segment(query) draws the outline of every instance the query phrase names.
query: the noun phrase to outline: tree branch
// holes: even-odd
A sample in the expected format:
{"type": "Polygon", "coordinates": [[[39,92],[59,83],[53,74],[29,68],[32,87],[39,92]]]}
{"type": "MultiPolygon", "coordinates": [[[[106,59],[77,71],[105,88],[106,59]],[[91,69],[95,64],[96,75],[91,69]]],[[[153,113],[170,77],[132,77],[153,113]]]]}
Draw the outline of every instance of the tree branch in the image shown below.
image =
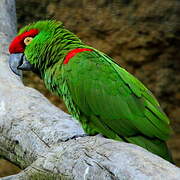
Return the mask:
{"type": "Polygon", "coordinates": [[[81,137],[84,133],[77,121],[50,103],[44,96],[34,89],[24,86],[19,78],[11,72],[7,64],[8,54],[7,48],[11,38],[15,35],[16,31],[15,8],[15,4],[14,0],[1,0],[0,3],[0,55],[0,139],[0,155],[8,159],[24,169],[21,173],[3,178],[1,180],[40,179],[75,179],[79,180],[84,179],[139,179],[180,179],[180,170],[175,166],[140,147],[130,144],[115,141],[98,136],[90,137],[81,137]]]}

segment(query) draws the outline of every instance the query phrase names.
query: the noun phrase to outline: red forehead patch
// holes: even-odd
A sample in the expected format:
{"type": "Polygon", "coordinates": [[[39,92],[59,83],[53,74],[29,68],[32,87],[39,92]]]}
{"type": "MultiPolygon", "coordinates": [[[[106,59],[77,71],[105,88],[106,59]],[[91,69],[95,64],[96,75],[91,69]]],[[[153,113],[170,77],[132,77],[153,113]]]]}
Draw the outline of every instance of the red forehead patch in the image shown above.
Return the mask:
{"type": "Polygon", "coordinates": [[[36,29],[32,29],[29,31],[27,31],[20,35],[15,37],[11,43],[9,47],[9,51],[11,54],[14,53],[20,53],[24,52],[25,45],[24,43],[24,39],[27,37],[33,37],[35,36],[40,32],[36,29]]]}

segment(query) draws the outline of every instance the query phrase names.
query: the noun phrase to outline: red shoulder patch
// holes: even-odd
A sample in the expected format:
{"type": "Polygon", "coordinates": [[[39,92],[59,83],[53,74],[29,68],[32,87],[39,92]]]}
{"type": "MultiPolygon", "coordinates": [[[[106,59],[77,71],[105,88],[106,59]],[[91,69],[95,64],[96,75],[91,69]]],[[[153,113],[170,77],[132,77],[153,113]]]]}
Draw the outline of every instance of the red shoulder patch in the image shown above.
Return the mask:
{"type": "Polygon", "coordinates": [[[24,39],[27,37],[33,37],[35,36],[40,32],[36,29],[32,29],[28,31],[27,31],[20,35],[15,37],[11,43],[9,47],[9,51],[11,54],[14,53],[20,53],[24,52],[25,45],[24,43],[24,39]]]}
{"type": "Polygon", "coordinates": [[[85,51],[94,51],[92,49],[84,48],[76,48],[78,49],[74,49],[69,52],[66,56],[64,60],[63,64],[67,64],[72,57],[73,57],[78,53],[85,51]]]}

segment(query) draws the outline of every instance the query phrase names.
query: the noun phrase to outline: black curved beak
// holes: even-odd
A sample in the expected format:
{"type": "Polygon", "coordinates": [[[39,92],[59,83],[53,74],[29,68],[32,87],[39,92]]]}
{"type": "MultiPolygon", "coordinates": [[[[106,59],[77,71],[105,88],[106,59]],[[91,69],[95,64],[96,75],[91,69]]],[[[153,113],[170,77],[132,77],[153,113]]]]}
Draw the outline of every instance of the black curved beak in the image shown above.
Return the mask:
{"type": "Polygon", "coordinates": [[[11,69],[16,75],[21,76],[22,74],[22,70],[26,70],[27,71],[32,70],[32,66],[27,60],[24,54],[22,53],[14,53],[16,54],[11,54],[9,60],[9,65],[11,69]]]}

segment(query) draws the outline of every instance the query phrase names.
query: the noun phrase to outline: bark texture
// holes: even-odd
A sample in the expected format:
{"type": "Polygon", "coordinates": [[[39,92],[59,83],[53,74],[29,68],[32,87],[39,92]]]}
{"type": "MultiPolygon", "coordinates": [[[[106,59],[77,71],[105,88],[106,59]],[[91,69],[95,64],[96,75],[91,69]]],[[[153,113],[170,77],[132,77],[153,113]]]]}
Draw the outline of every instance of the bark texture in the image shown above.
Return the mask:
{"type": "Polygon", "coordinates": [[[1,10],[0,15],[0,84],[0,155],[20,166],[24,170],[19,174],[7,177],[1,178],[2,180],[51,179],[74,179],[78,180],[89,179],[105,180],[112,179],[120,179],[124,180],[129,179],[135,180],[144,179],[166,179],[173,180],[180,179],[180,170],[175,166],[140,147],[130,144],[110,140],[99,136],[89,137],[90,136],[82,137],[84,133],[77,121],[71,118],[71,116],[63,112],[48,101],[44,96],[34,89],[26,87],[22,84],[21,80],[9,70],[7,63],[8,56],[7,49],[9,41],[16,32],[15,13],[15,7],[14,0],[0,0],[0,7],[1,10]]]}

